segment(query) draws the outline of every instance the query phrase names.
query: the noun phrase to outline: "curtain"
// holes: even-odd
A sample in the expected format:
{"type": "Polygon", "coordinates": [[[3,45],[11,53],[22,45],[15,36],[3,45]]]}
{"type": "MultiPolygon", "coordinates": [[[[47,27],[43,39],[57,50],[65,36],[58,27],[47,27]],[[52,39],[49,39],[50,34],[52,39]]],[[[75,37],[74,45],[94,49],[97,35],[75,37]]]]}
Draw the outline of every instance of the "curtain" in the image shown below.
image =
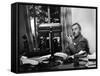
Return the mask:
{"type": "Polygon", "coordinates": [[[24,12],[25,24],[26,35],[27,37],[29,47],[29,51],[32,52],[34,47],[34,44],[32,32],[30,19],[29,13],[28,6],[25,6],[24,8],[24,12]]]}
{"type": "Polygon", "coordinates": [[[72,33],[71,29],[72,21],[72,17],[71,8],[67,7],[61,7],[61,18],[62,32],[62,39],[61,37],[62,41],[62,52],[66,52],[66,48],[68,45],[68,43],[66,39],[66,35],[71,35],[72,33]]]}

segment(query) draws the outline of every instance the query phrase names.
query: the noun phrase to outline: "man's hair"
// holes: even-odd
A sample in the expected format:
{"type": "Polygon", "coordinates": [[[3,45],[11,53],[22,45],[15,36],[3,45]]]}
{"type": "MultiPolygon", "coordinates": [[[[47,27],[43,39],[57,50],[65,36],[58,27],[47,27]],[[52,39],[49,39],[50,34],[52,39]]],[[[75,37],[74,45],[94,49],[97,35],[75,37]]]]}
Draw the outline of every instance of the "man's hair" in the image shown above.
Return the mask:
{"type": "Polygon", "coordinates": [[[81,31],[81,27],[79,23],[75,23],[71,26],[73,27],[74,25],[78,25],[78,26],[81,31]]]}

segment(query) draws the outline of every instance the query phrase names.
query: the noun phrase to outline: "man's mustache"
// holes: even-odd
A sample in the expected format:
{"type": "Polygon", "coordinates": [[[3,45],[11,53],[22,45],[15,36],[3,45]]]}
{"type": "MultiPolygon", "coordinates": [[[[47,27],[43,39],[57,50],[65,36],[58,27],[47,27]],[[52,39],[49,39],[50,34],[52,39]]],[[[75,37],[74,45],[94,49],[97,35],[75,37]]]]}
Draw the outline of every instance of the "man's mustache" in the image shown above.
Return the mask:
{"type": "Polygon", "coordinates": [[[75,32],[73,32],[73,35],[75,35],[75,32]]]}

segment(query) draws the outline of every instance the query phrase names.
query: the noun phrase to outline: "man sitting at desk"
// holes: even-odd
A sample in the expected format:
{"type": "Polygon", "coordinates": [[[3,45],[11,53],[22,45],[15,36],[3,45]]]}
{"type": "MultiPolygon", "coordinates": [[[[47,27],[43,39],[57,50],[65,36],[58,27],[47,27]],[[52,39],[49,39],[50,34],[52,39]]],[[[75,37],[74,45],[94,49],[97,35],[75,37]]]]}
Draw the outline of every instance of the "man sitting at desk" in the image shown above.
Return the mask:
{"type": "Polygon", "coordinates": [[[81,32],[81,28],[80,24],[76,23],[72,25],[72,29],[73,37],[69,36],[66,37],[69,45],[68,46],[66,50],[67,52],[66,53],[72,56],[68,56],[71,57],[78,62],[79,57],[80,58],[84,58],[88,56],[87,55],[89,52],[89,48],[87,39],[82,36],[81,32]],[[78,58],[77,60],[75,59],[78,58]]]}
{"type": "MultiPolygon", "coordinates": [[[[53,54],[56,56],[62,57],[66,62],[68,58],[72,58],[74,61],[79,63],[79,58],[83,58],[87,57],[87,55],[89,52],[88,42],[87,39],[82,36],[81,31],[81,26],[77,23],[76,23],[72,25],[72,30],[73,36],[72,37],[70,36],[66,36],[67,40],[69,44],[67,48],[66,49],[66,53],[60,52],[53,54]]],[[[44,61],[42,60],[45,60],[49,58],[50,58],[51,55],[50,54],[48,55],[43,56],[36,58],[34,58],[34,57],[30,59],[30,58],[23,57],[22,55],[21,60],[23,63],[24,64],[25,64],[29,63],[33,65],[37,65],[42,62],[44,61]]]]}

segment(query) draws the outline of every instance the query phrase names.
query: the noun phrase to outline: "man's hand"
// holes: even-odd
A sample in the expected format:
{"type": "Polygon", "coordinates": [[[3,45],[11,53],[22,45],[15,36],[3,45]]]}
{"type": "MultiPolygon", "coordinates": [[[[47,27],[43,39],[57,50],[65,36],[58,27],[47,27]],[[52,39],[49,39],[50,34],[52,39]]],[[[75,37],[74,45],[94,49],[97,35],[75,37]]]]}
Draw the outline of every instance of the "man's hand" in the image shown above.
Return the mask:
{"type": "Polygon", "coordinates": [[[79,55],[85,53],[85,51],[81,50],[81,51],[75,54],[75,55],[79,55]]]}
{"type": "Polygon", "coordinates": [[[74,43],[73,42],[72,37],[70,36],[66,36],[67,40],[69,43],[70,44],[74,43]]]}
{"type": "Polygon", "coordinates": [[[72,55],[70,56],[67,57],[70,58],[74,59],[74,55],[72,55]]]}

